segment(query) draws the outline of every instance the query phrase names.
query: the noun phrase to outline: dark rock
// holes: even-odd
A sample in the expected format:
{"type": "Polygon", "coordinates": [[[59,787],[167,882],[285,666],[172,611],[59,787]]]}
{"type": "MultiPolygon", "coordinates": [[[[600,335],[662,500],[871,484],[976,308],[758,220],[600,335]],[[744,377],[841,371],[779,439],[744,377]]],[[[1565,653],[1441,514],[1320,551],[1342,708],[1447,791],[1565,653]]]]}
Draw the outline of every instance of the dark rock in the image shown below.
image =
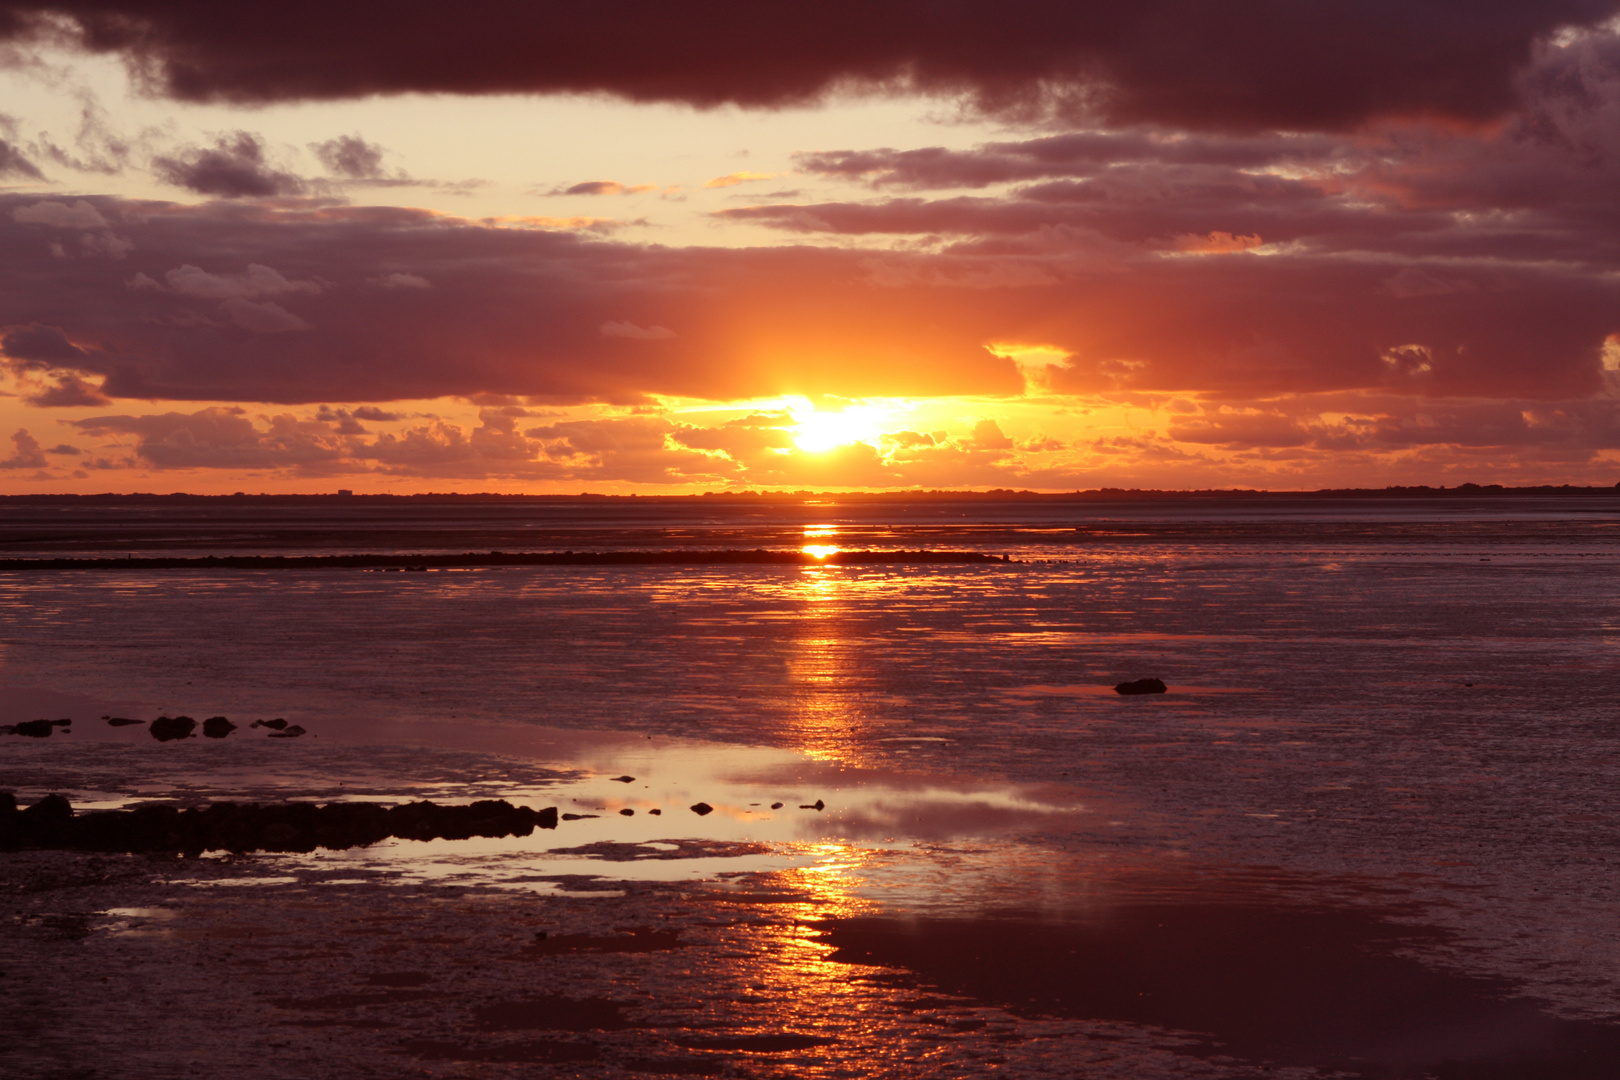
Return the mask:
{"type": "Polygon", "coordinates": [[[630,783],[636,778],[626,775],[622,775],[611,779],[617,782],[630,783]]]}
{"type": "Polygon", "coordinates": [[[237,725],[222,716],[215,716],[204,721],[202,726],[203,734],[207,738],[219,739],[227,737],[236,729],[237,725]]]}
{"type": "Polygon", "coordinates": [[[780,809],[785,805],[781,802],[775,802],[771,804],[770,809],[775,810],[780,809]]]}
{"type": "Polygon", "coordinates": [[[1117,694],[1126,695],[1162,694],[1167,692],[1166,684],[1157,678],[1150,677],[1133,681],[1123,682],[1114,687],[1117,694]]]}
{"type": "Polygon", "coordinates": [[[70,801],[60,794],[49,794],[34,804],[21,811],[23,817],[35,822],[54,822],[58,823],[70,821],[74,816],[70,801]]]}
{"type": "Polygon", "coordinates": [[[654,808],[647,811],[648,814],[655,816],[661,816],[662,810],[657,808],[654,808]]]}
{"type": "Polygon", "coordinates": [[[16,813],[18,808],[14,793],[9,791],[0,791],[0,817],[16,813]]]}
{"type": "Polygon", "coordinates": [[[700,816],[704,816],[712,812],[714,808],[705,802],[698,802],[690,807],[691,811],[700,816]]]}
{"type": "Polygon", "coordinates": [[[633,809],[625,808],[619,811],[620,816],[634,816],[635,812],[633,809]]]}
{"type": "Polygon", "coordinates": [[[800,809],[812,809],[820,812],[824,810],[825,806],[824,802],[819,799],[814,804],[801,804],[800,809]]]}
{"type": "Polygon", "coordinates": [[[536,826],[543,829],[553,829],[557,827],[559,814],[556,807],[547,807],[538,812],[535,822],[536,826]]]}
{"type": "Polygon", "coordinates": [[[152,736],[160,741],[169,741],[191,737],[196,726],[196,721],[189,717],[171,717],[161,716],[150,723],[149,731],[152,736]]]}
{"type": "Polygon", "coordinates": [[[255,720],[250,726],[254,728],[262,727],[269,728],[273,730],[282,730],[288,728],[288,723],[285,719],[279,718],[269,720],[255,720]]]}
{"type": "Polygon", "coordinates": [[[52,726],[57,727],[70,727],[73,721],[70,717],[51,721],[52,726]]]}
{"type": "Polygon", "coordinates": [[[600,815],[589,814],[563,813],[560,818],[565,821],[572,821],[588,819],[595,819],[600,815]]]}
{"type": "Polygon", "coordinates": [[[105,717],[109,726],[118,727],[144,724],[145,722],[137,719],[118,717],[105,717]]]}
{"type": "Polygon", "coordinates": [[[283,730],[274,731],[267,737],[271,738],[294,738],[302,736],[306,733],[305,729],[299,725],[294,724],[286,726],[283,730]]]}
{"type": "Polygon", "coordinates": [[[51,735],[54,727],[51,721],[43,719],[20,722],[11,728],[16,735],[32,737],[47,737],[51,735]]]}

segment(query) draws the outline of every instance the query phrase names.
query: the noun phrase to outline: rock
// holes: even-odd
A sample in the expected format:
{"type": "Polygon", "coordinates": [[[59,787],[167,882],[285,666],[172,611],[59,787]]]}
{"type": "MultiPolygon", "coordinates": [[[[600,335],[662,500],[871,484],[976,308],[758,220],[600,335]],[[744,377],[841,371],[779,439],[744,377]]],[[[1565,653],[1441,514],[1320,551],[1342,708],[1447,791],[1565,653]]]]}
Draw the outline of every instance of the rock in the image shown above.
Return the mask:
{"type": "Polygon", "coordinates": [[[565,821],[572,821],[598,818],[600,815],[590,814],[563,813],[560,818],[565,821]]]}
{"type": "Polygon", "coordinates": [[[775,802],[771,804],[770,809],[775,810],[780,809],[785,805],[781,802],[775,802]]]}
{"type": "Polygon", "coordinates": [[[553,829],[557,827],[559,814],[556,807],[547,807],[538,812],[534,823],[541,829],[553,829]]]}
{"type": "Polygon", "coordinates": [[[698,802],[690,807],[691,811],[700,816],[704,816],[712,812],[714,808],[705,802],[698,802]]]}
{"type": "Polygon", "coordinates": [[[13,733],[20,736],[37,737],[47,737],[51,735],[54,727],[51,721],[43,719],[21,722],[12,727],[13,733]]]}
{"type": "Polygon", "coordinates": [[[60,794],[49,794],[20,812],[23,817],[33,822],[51,822],[58,823],[70,821],[74,816],[70,801],[60,794]]]}
{"type": "Polygon", "coordinates": [[[255,728],[262,727],[269,728],[273,730],[282,730],[288,727],[288,723],[285,719],[279,718],[271,720],[255,720],[250,727],[255,728]]]}
{"type": "Polygon", "coordinates": [[[18,812],[18,807],[14,793],[10,791],[0,791],[0,817],[6,816],[18,812]]]}
{"type": "Polygon", "coordinates": [[[658,808],[654,808],[647,811],[649,815],[657,816],[661,816],[662,811],[658,808]]]}
{"type": "Polygon", "coordinates": [[[620,816],[634,816],[635,812],[633,809],[625,808],[619,811],[620,816]]]}
{"type": "Polygon", "coordinates": [[[293,724],[287,726],[281,730],[271,732],[268,738],[294,738],[302,736],[306,733],[305,729],[299,725],[293,724]]]}
{"type": "Polygon", "coordinates": [[[204,736],[213,739],[225,738],[235,730],[237,725],[222,716],[215,716],[204,721],[202,728],[204,736]]]}
{"type": "Polygon", "coordinates": [[[184,716],[176,717],[161,716],[150,723],[149,732],[158,741],[169,741],[191,737],[196,726],[196,720],[184,716]]]}
{"type": "Polygon", "coordinates": [[[51,721],[52,726],[65,728],[70,727],[73,721],[70,717],[51,721]]]}
{"type": "Polygon", "coordinates": [[[803,804],[799,807],[802,809],[812,809],[820,812],[824,810],[825,806],[824,802],[819,799],[813,804],[803,804]]]}
{"type": "Polygon", "coordinates": [[[1117,694],[1126,695],[1162,694],[1167,692],[1166,684],[1157,678],[1150,677],[1133,681],[1123,682],[1114,687],[1117,694]]]}
{"type": "Polygon", "coordinates": [[[109,726],[116,727],[144,724],[146,722],[136,719],[110,716],[105,718],[109,726]]]}
{"type": "Polygon", "coordinates": [[[634,777],[626,775],[622,775],[611,779],[614,781],[626,783],[633,782],[634,777]]]}

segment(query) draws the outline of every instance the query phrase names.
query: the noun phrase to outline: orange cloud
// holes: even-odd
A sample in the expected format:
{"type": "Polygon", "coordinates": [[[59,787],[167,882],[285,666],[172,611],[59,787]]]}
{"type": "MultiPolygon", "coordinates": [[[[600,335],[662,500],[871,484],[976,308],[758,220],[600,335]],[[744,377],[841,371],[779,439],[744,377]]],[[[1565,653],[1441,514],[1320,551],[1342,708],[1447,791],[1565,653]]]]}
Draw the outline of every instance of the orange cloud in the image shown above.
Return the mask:
{"type": "Polygon", "coordinates": [[[771,179],[784,174],[744,171],[740,171],[711,179],[704,184],[704,188],[726,188],[749,182],[771,179]]]}

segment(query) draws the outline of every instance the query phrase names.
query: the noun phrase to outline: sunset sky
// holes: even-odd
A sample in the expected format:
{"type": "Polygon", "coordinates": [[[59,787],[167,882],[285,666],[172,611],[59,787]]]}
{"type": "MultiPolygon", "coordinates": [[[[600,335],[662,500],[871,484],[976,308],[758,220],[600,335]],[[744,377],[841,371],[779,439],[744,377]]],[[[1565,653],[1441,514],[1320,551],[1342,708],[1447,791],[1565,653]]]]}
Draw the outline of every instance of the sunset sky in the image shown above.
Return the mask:
{"type": "Polygon", "coordinates": [[[1218,487],[1301,488],[1465,483],[1614,483],[1620,479],[1620,0],[1139,0],[553,4],[538,2],[241,5],[208,0],[63,0],[46,8],[0,1],[0,492],[249,491],[679,492],[735,489],[1218,487]]]}

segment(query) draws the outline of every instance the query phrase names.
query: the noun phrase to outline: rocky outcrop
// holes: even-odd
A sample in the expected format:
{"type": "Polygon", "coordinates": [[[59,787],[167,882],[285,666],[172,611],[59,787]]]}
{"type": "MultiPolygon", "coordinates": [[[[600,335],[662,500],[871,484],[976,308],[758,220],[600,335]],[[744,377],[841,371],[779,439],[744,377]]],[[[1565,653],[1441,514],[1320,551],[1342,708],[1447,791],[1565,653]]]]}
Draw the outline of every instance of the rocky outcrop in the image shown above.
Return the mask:
{"type": "Polygon", "coordinates": [[[201,853],[208,850],[300,852],[367,846],[391,837],[421,840],[530,835],[536,829],[557,828],[557,809],[534,810],[501,800],[485,800],[458,807],[419,801],[390,808],[373,803],[289,804],[249,804],[222,802],[189,810],[158,804],[124,811],[97,811],[75,814],[66,798],[53,794],[20,811],[10,794],[0,797],[0,849],[49,848],[96,851],[201,853]]]}

